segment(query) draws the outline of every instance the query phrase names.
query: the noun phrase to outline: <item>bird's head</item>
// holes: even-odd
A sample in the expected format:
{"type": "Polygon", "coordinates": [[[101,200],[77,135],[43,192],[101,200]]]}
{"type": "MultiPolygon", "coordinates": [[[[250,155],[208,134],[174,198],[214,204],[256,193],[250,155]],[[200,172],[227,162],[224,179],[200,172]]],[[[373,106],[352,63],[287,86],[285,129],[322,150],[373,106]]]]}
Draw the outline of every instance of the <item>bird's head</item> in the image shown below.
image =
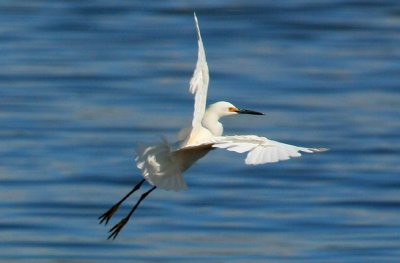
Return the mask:
{"type": "Polygon", "coordinates": [[[228,102],[222,101],[220,101],[210,105],[209,110],[220,117],[229,116],[239,114],[243,114],[260,115],[264,115],[264,113],[262,113],[250,110],[245,109],[241,109],[228,102]]]}

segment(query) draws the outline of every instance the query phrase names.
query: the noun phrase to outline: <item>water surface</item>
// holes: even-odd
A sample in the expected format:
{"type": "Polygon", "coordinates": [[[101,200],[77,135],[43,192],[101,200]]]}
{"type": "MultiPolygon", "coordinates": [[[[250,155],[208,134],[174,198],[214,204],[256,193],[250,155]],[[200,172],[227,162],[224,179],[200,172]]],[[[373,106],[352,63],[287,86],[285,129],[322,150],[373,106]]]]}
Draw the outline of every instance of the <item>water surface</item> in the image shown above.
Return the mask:
{"type": "MultiPolygon", "coordinates": [[[[400,6],[397,1],[258,1],[148,2],[144,7],[142,1],[5,1],[0,3],[0,154],[0,262],[205,262],[396,262],[400,257],[400,167],[399,163],[400,53],[400,6]],[[242,116],[223,120],[227,134],[257,134],[296,145],[332,148],[329,153],[310,155],[282,163],[259,166],[244,166],[243,156],[215,150],[186,173],[189,192],[156,191],[144,202],[130,223],[115,241],[107,241],[107,228],[97,224],[97,217],[141,179],[133,161],[135,143],[158,141],[162,133],[173,141],[180,128],[190,124],[193,104],[187,86],[196,61],[197,47],[192,15],[194,10],[198,15],[211,74],[209,101],[228,100],[240,107],[266,112],[267,116],[242,116]]],[[[123,207],[111,224],[116,223],[129,209],[130,203],[123,207]]]]}

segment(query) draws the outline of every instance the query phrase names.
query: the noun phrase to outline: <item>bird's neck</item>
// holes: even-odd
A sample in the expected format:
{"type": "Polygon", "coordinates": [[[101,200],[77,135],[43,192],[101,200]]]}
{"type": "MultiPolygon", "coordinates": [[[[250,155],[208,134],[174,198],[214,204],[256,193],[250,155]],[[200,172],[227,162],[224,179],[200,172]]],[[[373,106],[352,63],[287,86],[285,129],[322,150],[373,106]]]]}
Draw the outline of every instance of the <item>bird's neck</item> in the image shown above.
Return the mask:
{"type": "Polygon", "coordinates": [[[216,114],[213,112],[207,110],[204,115],[202,122],[203,127],[207,128],[214,136],[221,136],[223,133],[223,126],[221,122],[219,122],[220,116],[216,114]]]}

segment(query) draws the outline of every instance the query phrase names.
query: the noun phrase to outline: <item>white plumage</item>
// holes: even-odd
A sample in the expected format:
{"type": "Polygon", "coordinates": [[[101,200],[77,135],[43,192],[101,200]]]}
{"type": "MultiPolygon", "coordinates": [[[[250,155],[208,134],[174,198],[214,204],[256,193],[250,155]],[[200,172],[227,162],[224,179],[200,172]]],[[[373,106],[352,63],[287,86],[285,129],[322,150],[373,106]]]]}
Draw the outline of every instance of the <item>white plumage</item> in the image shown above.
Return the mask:
{"type": "Polygon", "coordinates": [[[205,52],[198,23],[196,15],[194,15],[195,24],[198,42],[198,58],[194,72],[192,77],[190,83],[189,91],[195,95],[194,111],[192,123],[193,127],[201,125],[202,119],[205,112],[209,80],[209,71],[206,59],[205,52]]]}
{"type": "Polygon", "coordinates": [[[149,146],[139,145],[136,149],[137,156],[135,160],[144,178],[137,184],[120,200],[98,218],[100,222],[107,224],[123,202],[139,189],[146,180],[153,186],[141,195],[137,202],[126,216],[110,229],[108,239],[115,239],[120,232],[130,219],[135,210],[148,195],[157,188],[172,190],[188,189],[182,173],[213,149],[223,149],[239,153],[247,153],[245,164],[254,165],[275,162],[301,156],[301,152],[311,153],[325,151],[325,148],[305,148],[282,143],[253,135],[223,136],[223,124],[219,121],[221,117],[243,114],[263,115],[262,113],[238,108],[226,101],[222,101],[212,104],[206,109],[206,104],[209,79],[209,75],[204,48],[196,15],[194,14],[198,43],[198,57],[195,70],[191,79],[189,90],[195,97],[192,125],[181,130],[178,136],[179,140],[179,147],[174,150],[170,144],[164,139],[158,144],[149,146]]]}
{"type": "Polygon", "coordinates": [[[136,149],[137,155],[136,160],[137,166],[141,171],[144,178],[153,185],[160,186],[165,189],[172,190],[187,189],[187,185],[183,178],[182,174],[182,170],[179,166],[172,154],[171,148],[167,141],[164,139],[160,144],[152,146],[147,146],[141,145],[136,149]]]}
{"type": "Polygon", "coordinates": [[[180,146],[177,150],[172,150],[170,144],[164,139],[160,144],[151,146],[139,146],[136,150],[137,156],[136,158],[137,166],[141,171],[143,176],[150,184],[162,189],[177,190],[187,189],[187,185],[183,177],[182,173],[211,150],[218,148],[239,153],[248,153],[244,163],[250,165],[255,165],[267,163],[272,163],[288,159],[292,157],[297,157],[301,156],[301,152],[311,153],[325,151],[325,148],[310,148],[300,147],[282,143],[265,138],[253,135],[222,136],[223,132],[223,124],[218,120],[222,117],[240,114],[245,114],[264,115],[261,113],[237,108],[231,103],[222,101],[212,104],[206,111],[206,104],[209,79],[209,75],[204,48],[196,15],[194,14],[195,25],[197,34],[198,44],[198,58],[194,72],[190,82],[189,90],[195,97],[194,109],[192,125],[182,130],[179,135],[180,146]]]}
{"type": "Polygon", "coordinates": [[[227,136],[215,138],[212,146],[216,148],[220,148],[239,153],[243,153],[248,152],[245,163],[249,165],[253,165],[278,162],[278,161],[287,160],[292,157],[300,157],[302,152],[311,153],[325,151],[325,148],[310,148],[300,147],[282,143],[265,138],[253,135],[241,135],[237,136],[227,136]]]}

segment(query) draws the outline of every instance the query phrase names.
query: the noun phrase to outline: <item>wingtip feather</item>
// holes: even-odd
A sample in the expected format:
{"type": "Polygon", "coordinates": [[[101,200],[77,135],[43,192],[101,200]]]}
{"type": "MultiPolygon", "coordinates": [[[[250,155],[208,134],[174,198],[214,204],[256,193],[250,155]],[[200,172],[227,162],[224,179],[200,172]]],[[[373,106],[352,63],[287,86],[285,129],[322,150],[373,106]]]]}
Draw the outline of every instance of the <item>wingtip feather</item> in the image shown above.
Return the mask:
{"type": "Polygon", "coordinates": [[[315,152],[325,152],[331,150],[328,148],[313,148],[312,151],[315,152]]]}
{"type": "Polygon", "coordinates": [[[197,34],[198,41],[202,41],[201,39],[201,35],[198,21],[197,17],[195,12],[194,11],[194,16],[195,26],[197,34]]]}

